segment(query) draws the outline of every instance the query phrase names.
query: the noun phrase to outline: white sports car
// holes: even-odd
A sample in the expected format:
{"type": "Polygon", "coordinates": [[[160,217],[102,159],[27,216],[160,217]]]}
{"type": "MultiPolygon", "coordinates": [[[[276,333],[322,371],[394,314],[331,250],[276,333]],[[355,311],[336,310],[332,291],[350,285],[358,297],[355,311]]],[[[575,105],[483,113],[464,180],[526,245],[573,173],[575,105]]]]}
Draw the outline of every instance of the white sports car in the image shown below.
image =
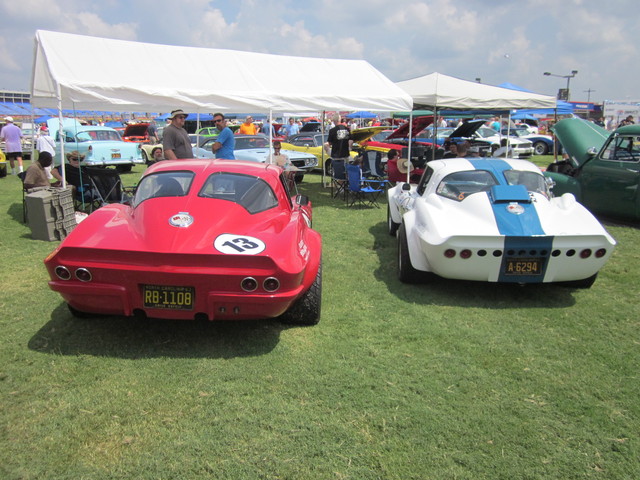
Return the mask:
{"type": "Polygon", "coordinates": [[[578,288],[589,288],[594,282],[598,272],[612,254],[616,242],[590,212],[575,200],[571,193],[554,199],[550,194],[549,185],[539,169],[529,161],[506,159],[475,159],[456,158],[430,161],[418,185],[399,184],[388,191],[388,233],[398,236],[398,275],[402,282],[415,282],[437,276],[453,279],[525,284],[559,282],[578,288]]]}

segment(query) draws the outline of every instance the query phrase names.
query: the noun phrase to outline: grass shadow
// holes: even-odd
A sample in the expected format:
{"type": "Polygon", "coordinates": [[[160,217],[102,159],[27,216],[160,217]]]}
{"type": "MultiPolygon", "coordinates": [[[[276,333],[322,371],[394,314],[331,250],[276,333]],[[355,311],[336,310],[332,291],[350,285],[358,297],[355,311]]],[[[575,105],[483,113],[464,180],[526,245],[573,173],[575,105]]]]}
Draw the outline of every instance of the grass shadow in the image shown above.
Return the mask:
{"type": "Polygon", "coordinates": [[[177,321],[116,316],[81,319],[73,317],[63,301],[51,314],[51,319],[32,336],[28,343],[30,349],[39,352],[60,355],[88,355],[130,359],[167,357],[172,358],[225,358],[248,357],[264,355],[273,350],[279,341],[281,331],[288,327],[275,320],[212,322],[186,321],[177,321]]]}
{"type": "Polygon", "coordinates": [[[401,283],[397,277],[397,248],[396,239],[388,234],[386,221],[374,225],[368,230],[374,238],[374,250],[379,258],[379,266],[374,273],[376,278],[386,284],[391,293],[406,301],[426,305],[436,305],[458,307],[476,307],[496,309],[525,308],[563,308],[574,305],[573,289],[550,284],[521,285],[444,279],[439,277],[434,281],[413,285],[401,283]]]}

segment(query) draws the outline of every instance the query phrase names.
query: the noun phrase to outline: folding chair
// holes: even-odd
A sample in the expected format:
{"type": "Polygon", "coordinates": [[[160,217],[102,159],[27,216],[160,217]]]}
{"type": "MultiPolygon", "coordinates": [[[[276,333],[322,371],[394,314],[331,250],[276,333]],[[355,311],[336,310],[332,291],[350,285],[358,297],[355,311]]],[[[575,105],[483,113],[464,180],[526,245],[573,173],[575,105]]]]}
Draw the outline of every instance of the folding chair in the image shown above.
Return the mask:
{"type": "Polygon", "coordinates": [[[348,193],[347,202],[350,207],[355,205],[362,206],[369,205],[378,208],[377,198],[384,190],[381,188],[374,188],[368,180],[363,180],[362,175],[362,171],[358,165],[346,165],[348,184],[348,193]]]}
{"type": "Polygon", "coordinates": [[[102,206],[111,203],[124,203],[129,200],[128,196],[124,193],[123,185],[119,173],[115,170],[106,168],[86,167],[85,170],[90,181],[92,187],[95,191],[98,203],[102,206]]]}
{"type": "MultiPolygon", "coordinates": [[[[65,165],[65,175],[66,183],[75,187],[74,204],[75,209],[80,210],[88,210],[89,214],[96,208],[101,207],[100,198],[96,189],[94,189],[87,171],[87,167],[78,168],[70,165],[65,165]]],[[[59,171],[61,175],[61,167],[57,167],[59,171]]]]}
{"type": "Polygon", "coordinates": [[[382,188],[386,191],[391,186],[390,182],[386,178],[386,176],[382,168],[382,153],[379,151],[365,151],[365,164],[368,164],[368,175],[363,167],[363,177],[366,178],[371,187],[382,188]]]}
{"type": "Polygon", "coordinates": [[[342,193],[346,201],[347,198],[346,193],[347,180],[347,176],[345,166],[345,162],[342,160],[336,160],[331,162],[332,169],[331,194],[334,199],[336,197],[342,193]]]}

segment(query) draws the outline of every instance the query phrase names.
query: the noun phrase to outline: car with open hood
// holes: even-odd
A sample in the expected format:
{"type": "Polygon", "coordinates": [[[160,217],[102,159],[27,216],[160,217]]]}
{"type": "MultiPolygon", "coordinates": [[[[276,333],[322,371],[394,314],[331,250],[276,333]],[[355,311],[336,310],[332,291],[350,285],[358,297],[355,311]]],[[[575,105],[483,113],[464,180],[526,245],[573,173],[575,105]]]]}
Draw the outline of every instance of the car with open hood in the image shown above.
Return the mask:
{"type": "Polygon", "coordinates": [[[278,317],[287,323],[316,324],[320,319],[322,266],[321,261],[321,235],[311,228],[312,212],[308,197],[292,196],[281,168],[252,162],[228,160],[169,160],[154,164],[143,173],[131,204],[110,204],[95,211],[79,224],[45,260],[50,288],[60,294],[75,316],[85,316],[91,314],[173,319],[237,320],[278,317]]]}
{"type": "Polygon", "coordinates": [[[640,125],[632,125],[620,127],[611,132],[591,122],[577,118],[568,118],[557,123],[553,129],[567,155],[566,159],[550,164],[544,173],[555,182],[553,192],[557,195],[571,193],[594,214],[635,222],[640,221],[640,125]]]}
{"type": "Polygon", "coordinates": [[[616,242],[594,216],[569,193],[554,198],[550,193],[549,184],[538,167],[526,160],[489,158],[483,159],[451,158],[430,161],[417,185],[402,183],[388,190],[388,230],[391,235],[397,235],[398,252],[397,261],[399,279],[404,282],[435,281],[440,277],[451,279],[521,284],[542,283],[557,283],[579,288],[589,288],[613,252],[616,242]]]}
{"type": "MultiPolygon", "coordinates": [[[[446,139],[450,139],[456,142],[467,141],[473,146],[478,147],[482,156],[491,156],[504,143],[508,142],[513,158],[528,158],[532,156],[534,152],[532,142],[526,139],[522,139],[515,136],[509,136],[501,134],[490,127],[485,126],[486,120],[482,119],[473,120],[465,121],[456,128],[446,128],[438,129],[437,140],[438,145],[442,145],[446,139]]],[[[432,141],[433,130],[430,130],[431,136],[426,136],[426,138],[432,141]]]]}

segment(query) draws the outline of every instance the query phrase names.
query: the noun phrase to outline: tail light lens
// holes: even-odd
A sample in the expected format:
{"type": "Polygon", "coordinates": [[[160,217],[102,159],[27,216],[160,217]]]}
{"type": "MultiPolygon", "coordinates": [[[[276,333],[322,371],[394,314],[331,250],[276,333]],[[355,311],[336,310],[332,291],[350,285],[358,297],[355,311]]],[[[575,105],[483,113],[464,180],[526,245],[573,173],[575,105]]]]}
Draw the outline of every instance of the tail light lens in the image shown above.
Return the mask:
{"type": "Polygon", "coordinates": [[[602,248],[600,249],[598,249],[595,253],[595,257],[598,258],[602,258],[606,253],[606,249],[602,248]]]}
{"type": "Polygon", "coordinates": [[[77,279],[83,282],[88,282],[92,280],[92,276],[90,272],[90,271],[85,268],[79,268],[75,271],[75,275],[77,279]]]}
{"type": "Polygon", "coordinates": [[[250,292],[252,292],[256,290],[258,285],[257,281],[253,278],[251,277],[247,277],[242,280],[241,284],[241,288],[245,291],[250,292]]]}
{"type": "Polygon", "coordinates": [[[263,287],[265,291],[272,292],[277,291],[280,285],[280,284],[279,280],[274,277],[270,277],[266,279],[265,279],[263,283],[263,287]]]}
{"type": "Polygon", "coordinates": [[[456,253],[455,250],[451,249],[447,249],[446,251],[445,249],[444,256],[447,258],[451,258],[455,257],[456,253]]]}
{"type": "Polygon", "coordinates": [[[467,249],[465,249],[460,252],[460,257],[463,259],[467,259],[471,257],[472,255],[472,254],[471,250],[467,249]]]}
{"type": "Polygon", "coordinates": [[[580,253],[580,257],[584,259],[588,258],[591,256],[592,252],[592,250],[590,249],[583,249],[580,253]]]}
{"type": "Polygon", "coordinates": [[[57,266],[55,269],[55,273],[59,279],[64,280],[69,280],[71,277],[71,273],[68,269],[67,267],[61,266],[57,266]]]}

